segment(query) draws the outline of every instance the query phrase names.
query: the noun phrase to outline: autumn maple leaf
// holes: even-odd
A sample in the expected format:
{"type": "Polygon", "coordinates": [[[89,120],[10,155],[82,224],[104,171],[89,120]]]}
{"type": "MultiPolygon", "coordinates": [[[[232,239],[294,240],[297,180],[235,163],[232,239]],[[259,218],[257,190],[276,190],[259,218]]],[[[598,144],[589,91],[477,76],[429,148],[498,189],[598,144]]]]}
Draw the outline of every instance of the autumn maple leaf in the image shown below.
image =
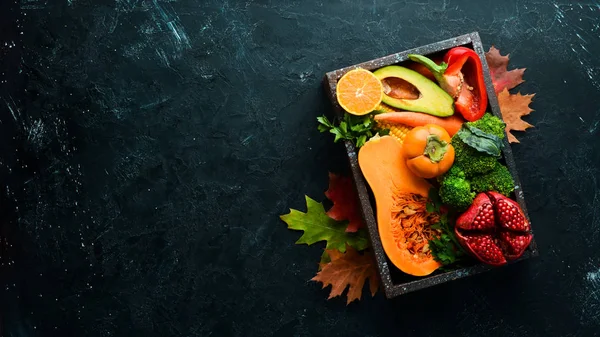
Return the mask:
{"type": "Polygon", "coordinates": [[[510,94],[509,90],[524,82],[523,75],[526,69],[524,68],[507,71],[509,59],[508,55],[502,56],[498,50],[493,45],[489,51],[485,53],[495,91],[497,95],[499,105],[503,119],[506,124],[506,130],[509,142],[514,143],[519,143],[516,137],[509,131],[523,131],[534,126],[520,119],[525,115],[529,115],[533,110],[529,107],[534,95],[510,94]]]}
{"type": "Polygon", "coordinates": [[[368,251],[361,255],[358,251],[349,246],[344,254],[334,250],[326,250],[331,260],[331,261],[323,266],[321,270],[310,280],[323,283],[323,288],[332,285],[328,299],[340,296],[348,287],[347,298],[347,305],[353,301],[361,299],[363,287],[368,277],[371,295],[374,296],[378,289],[379,281],[374,261],[372,254],[368,251]]]}
{"type": "Polygon", "coordinates": [[[509,55],[503,56],[500,53],[493,45],[485,55],[494,87],[497,94],[506,88],[510,90],[511,89],[524,82],[523,75],[526,68],[515,69],[507,72],[507,68],[509,60],[509,55]]]}
{"type": "Polygon", "coordinates": [[[506,88],[497,95],[499,104],[503,119],[506,124],[506,130],[509,142],[514,143],[520,143],[517,139],[510,131],[514,130],[519,131],[523,131],[534,126],[522,120],[521,117],[528,115],[533,111],[529,106],[535,94],[526,95],[516,94],[510,94],[506,88]]]}
{"type": "Polygon", "coordinates": [[[336,220],[348,220],[349,222],[346,232],[355,232],[364,226],[362,217],[359,211],[358,197],[350,177],[345,177],[329,173],[329,187],[325,194],[333,203],[333,205],[327,213],[327,215],[336,220]]]}
{"type": "Polygon", "coordinates": [[[346,245],[352,246],[360,251],[368,247],[369,243],[365,230],[361,230],[355,233],[346,233],[346,223],[339,221],[333,219],[327,215],[322,204],[306,196],[307,212],[305,213],[290,208],[290,213],[280,216],[281,219],[288,224],[288,228],[294,230],[300,230],[304,231],[303,235],[296,241],[296,244],[305,244],[310,245],[320,241],[326,241],[326,249],[335,249],[345,253],[346,245]]]}

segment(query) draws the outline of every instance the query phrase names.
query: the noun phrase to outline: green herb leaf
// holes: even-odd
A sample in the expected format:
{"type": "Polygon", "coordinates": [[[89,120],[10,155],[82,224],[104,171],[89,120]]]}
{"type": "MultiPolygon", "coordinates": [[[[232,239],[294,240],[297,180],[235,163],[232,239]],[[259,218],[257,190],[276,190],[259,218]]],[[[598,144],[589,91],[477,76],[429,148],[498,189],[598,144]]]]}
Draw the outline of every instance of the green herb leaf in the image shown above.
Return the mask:
{"type": "Polygon", "coordinates": [[[341,121],[343,122],[340,122],[340,126],[339,126],[341,130],[342,130],[344,134],[347,134],[348,133],[347,128],[347,123],[345,121],[341,121]]]}
{"type": "Polygon", "coordinates": [[[362,124],[358,124],[356,125],[352,125],[351,127],[351,131],[356,132],[360,132],[364,130],[364,126],[362,124]]]}
{"type": "Polygon", "coordinates": [[[426,205],[426,209],[428,213],[435,213],[439,212],[442,205],[441,196],[440,198],[439,193],[437,189],[432,187],[429,191],[428,196],[428,201],[426,205]]]}
{"type": "Polygon", "coordinates": [[[364,145],[366,141],[367,136],[365,135],[361,135],[357,140],[357,147],[360,147],[364,145]]]}
{"type": "Polygon", "coordinates": [[[431,252],[434,258],[445,266],[457,263],[463,260],[467,255],[460,245],[455,235],[447,215],[443,214],[440,218],[440,221],[436,224],[434,224],[430,227],[441,232],[439,236],[429,241],[431,252]]]}
{"type": "Polygon", "coordinates": [[[324,126],[330,128],[334,127],[332,123],[324,116],[320,116],[322,117],[317,117],[317,121],[324,126]]]}
{"type": "Polygon", "coordinates": [[[458,137],[466,144],[472,147],[478,151],[497,157],[501,157],[501,151],[504,144],[500,138],[492,134],[485,133],[485,132],[475,127],[468,124],[469,123],[464,123],[462,128],[457,133],[458,137]]]}
{"type": "Polygon", "coordinates": [[[375,124],[371,115],[360,116],[356,116],[346,113],[345,113],[338,126],[335,125],[324,116],[317,117],[318,124],[318,131],[323,132],[328,131],[335,135],[334,142],[337,142],[343,139],[353,141],[356,146],[359,147],[363,146],[369,138],[370,139],[374,134],[376,124],[375,124]]]}
{"type": "Polygon", "coordinates": [[[432,213],[436,211],[435,210],[434,206],[430,203],[428,202],[426,205],[426,210],[428,213],[432,213]]]}

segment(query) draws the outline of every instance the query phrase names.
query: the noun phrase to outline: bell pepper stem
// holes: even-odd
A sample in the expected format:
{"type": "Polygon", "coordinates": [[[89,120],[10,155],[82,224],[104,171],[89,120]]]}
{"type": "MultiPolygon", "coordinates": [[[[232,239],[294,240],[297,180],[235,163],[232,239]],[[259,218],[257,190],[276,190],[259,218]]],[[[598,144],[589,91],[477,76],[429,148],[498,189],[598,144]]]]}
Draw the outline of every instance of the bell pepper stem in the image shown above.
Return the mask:
{"type": "Polygon", "coordinates": [[[408,54],[408,58],[413,61],[421,64],[431,71],[438,83],[440,83],[445,80],[443,76],[448,66],[446,63],[437,64],[432,60],[422,55],[414,54],[408,54]]]}

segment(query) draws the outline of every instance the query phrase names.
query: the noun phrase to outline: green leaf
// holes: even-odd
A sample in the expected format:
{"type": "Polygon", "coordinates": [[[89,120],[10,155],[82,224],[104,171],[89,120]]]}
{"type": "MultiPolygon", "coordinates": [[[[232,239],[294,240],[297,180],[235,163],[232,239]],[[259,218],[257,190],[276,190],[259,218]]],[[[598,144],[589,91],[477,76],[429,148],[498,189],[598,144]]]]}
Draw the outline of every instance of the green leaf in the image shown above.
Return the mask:
{"type": "Polygon", "coordinates": [[[426,205],[426,210],[428,213],[432,213],[435,212],[435,208],[432,204],[428,202],[426,205]]]}
{"type": "Polygon", "coordinates": [[[366,141],[367,136],[365,135],[361,135],[357,140],[357,147],[360,147],[364,145],[366,141]]]}
{"type": "Polygon", "coordinates": [[[341,121],[343,122],[340,122],[339,128],[341,129],[344,134],[348,132],[347,129],[347,123],[345,121],[341,121]]]}
{"type": "Polygon", "coordinates": [[[334,220],[327,215],[322,204],[314,200],[307,196],[305,196],[307,207],[307,212],[305,213],[290,208],[290,213],[279,216],[287,224],[289,229],[304,231],[303,235],[296,241],[296,244],[304,244],[311,245],[317,242],[326,241],[326,249],[335,249],[345,253],[347,244],[358,250],[363,250],[369,246],[366,231],[362,229],[355,233],[346,233],[347,221],[338,221],[334,220]]]}
{"type": "Polygon", "coordinates": [[[317,117],[317,121],[321,124],[329,128],[333,128],[335,126],[324,116],[320,116],[322,117],[317,117]]]}
{"type": "Polygon", "coordinates": [[[330,129],[330,132],[334,134],[335,136],[334,142],[338,142],[340,139],[344,138],[344,137],[341,131],[337,128],[332,128],[334,129],[330,129]]]}
{"type": "Polygon", "coordinates": [[[427,212],[432,213],[437,212],[435,213],[439,212],[442,204],[441,198],[437,189],[432,187],[429,191],[428,196],[428,201],[426,207],[427,212]]]}
{"type": "Polygon", "coordinates": [[[478,151],[497,157],[501,157],[501,151],[504,144],[500,138],[492,134],[485,133],[485,132],[475,127],[468,124],[469,123],[464,123],[462,128],[458,132],[457,134],[462,141],[466,144],[472,147],[478,151]]]}
{"type": "Polygon", "coordinates": [[[334,142],[337,142],[342,139],[353,141],[357,147],[361,147],[369,139],[374,135],[376,125],[370,115],[362,116],[355,116],[345,112],[341,121],[337,127],[324,116],[316,117],[319,123],[318,130],[322,132],[328,131],[335,135],[334,142]]]}
{"type": "Polygon", "coordinates": [[[429,241],[429,244],[431,251],[433,257],[445,266],[460,263],[467,255],[458,241],[455,235],[453,226],[449,222],[447,214],[440,215],[440,221],[436,224],[432,225],[430,228],[441,231],[440,236],[429,241]]]}
{"type": "Polygon", "coordinates": [[[339,132],[337,133],[336,134],[336,135],[334,139],[335,144],[336,143],[343,138],[339,132]]]}
{"type": "Polygon", "coordinates": [[[362,124],[358,124],[356,125],[352,125],[351,127],[351,131],[356,132],[360,132],[364,130],[364,126],[362,124]]]}
{"type": "Polygon", "coordinates": [[[354,116],[348,113],[345,113],[344,116],[344,121],[349,124],[352,125],[356,124],[354,116]]]}

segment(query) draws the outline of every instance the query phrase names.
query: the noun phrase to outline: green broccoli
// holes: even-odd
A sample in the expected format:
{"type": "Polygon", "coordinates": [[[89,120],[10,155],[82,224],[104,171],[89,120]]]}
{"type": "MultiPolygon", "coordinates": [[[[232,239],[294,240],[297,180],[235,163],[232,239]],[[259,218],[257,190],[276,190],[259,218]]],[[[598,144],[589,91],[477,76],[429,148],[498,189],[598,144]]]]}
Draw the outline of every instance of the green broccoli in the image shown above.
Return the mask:
{"type": "MultiPolygon", "coordinates": [[[[477,193],[494,190],[505,195],[510,194],[514,189],[514,183],[511,175],[507,168],[498,162],[498,158],[479,151],[463,142],[458,135],[454,135],[451,141],[455,151],[455,159],[450,171],[437,179],[440,184],[439,193],[442,202],[462,212],[470,206],[477,193]]],[[[503,139],[505,135],[505,125],[503,121],[487,112],[482,118],[474,122],[467,122],[472,126],[503,139]]]]}
{"type": "Polygon", "coordinates": [[[454,165],[447,173],[442,176],[439,191],[440,197],[443,203],[455,208],[459,211],[463,211],[470,206],[476,194],[471,190],[471,186],[464,173],[459,167],[454,165]]]}
{"type": "Polygon", "coordinates": [[[459,166],[467,177],[471,177],[478,174],[482,174],[490,171],[495,165],[497,158],[481,152],[463,142],[456,134],[451,141],[455,151],[455,157],[454,166],[459,166]]]}
{"type": "MultiPolygon", "coordinates": [[[[467,177],[468,178],[491,171],[496,166],[497,158],[481,152],[463,142],[458,135],[453,135],[451,142],[455,151],[455,165],[458,165],[464,172],[467,177]]],[[[481,130],[484,132],[492,134],[502,139],[506,136],[504,136],[505,123],[497,117],[489,113],[487,113],[477,121],[466,123],[481,130]]]]}
{"type": "Polygon", "coordinates": [[[506,125],[502,120],[495,116],[489,113],[487,113],[476,121],[472,122],[468,122],[466,123],[481,130],[486,133],[492,134],[500,138],[500,139],[504,139],[506,133],[504,132],[506,125]]]}
{"type": "Polygon", "coordinates": [[[476,193],[491,191],[495,191],[507,196],[514,191],[515,186],[512,176],[507,167],[506,167],[498,162],[490,172],[473,177],[470,181],[472,191],[476,193]]]}

